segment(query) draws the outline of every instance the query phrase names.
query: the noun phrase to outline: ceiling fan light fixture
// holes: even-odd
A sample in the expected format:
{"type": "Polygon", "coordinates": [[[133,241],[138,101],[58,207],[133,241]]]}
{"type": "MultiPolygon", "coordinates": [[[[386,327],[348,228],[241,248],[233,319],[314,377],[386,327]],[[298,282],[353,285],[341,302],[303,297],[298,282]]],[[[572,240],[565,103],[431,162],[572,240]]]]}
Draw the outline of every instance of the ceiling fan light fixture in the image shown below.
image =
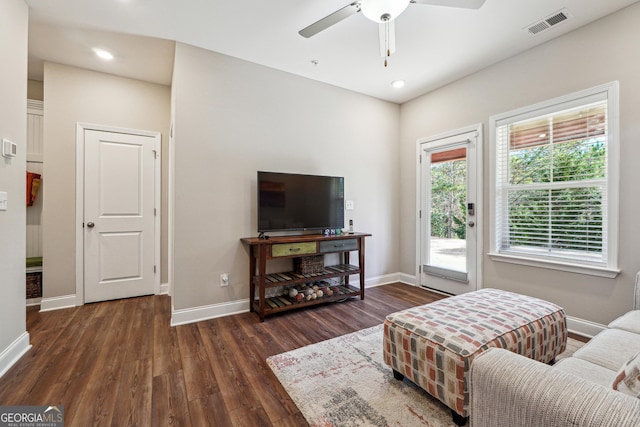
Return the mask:
{"type": "Polygon", "coordinates": [[[382,23],[386,21],[390,21],[395,19],[406,9],[410,2],[410,0],[362,0],[361,6],[361,10],[365,17],[377,23],[382,23]]]}

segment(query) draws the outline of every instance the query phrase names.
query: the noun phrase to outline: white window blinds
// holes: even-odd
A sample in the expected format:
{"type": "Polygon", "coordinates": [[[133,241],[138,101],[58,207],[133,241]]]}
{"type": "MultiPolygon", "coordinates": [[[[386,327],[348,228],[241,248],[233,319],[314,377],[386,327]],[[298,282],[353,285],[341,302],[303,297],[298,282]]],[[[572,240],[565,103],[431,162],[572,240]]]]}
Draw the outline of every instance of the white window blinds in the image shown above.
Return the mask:
{"type": "Polygon", "coordinates": [[[496,251],[500,253],[563,262],[583,264],[606,268],[611,265],[609,232],[610,214],[609,204],[610,180],[608,156],[610,144],[608,96],[605,92],[555,104],[541,105],[496,119],[494,133],[495,152],[494,225],[496,251]]]}

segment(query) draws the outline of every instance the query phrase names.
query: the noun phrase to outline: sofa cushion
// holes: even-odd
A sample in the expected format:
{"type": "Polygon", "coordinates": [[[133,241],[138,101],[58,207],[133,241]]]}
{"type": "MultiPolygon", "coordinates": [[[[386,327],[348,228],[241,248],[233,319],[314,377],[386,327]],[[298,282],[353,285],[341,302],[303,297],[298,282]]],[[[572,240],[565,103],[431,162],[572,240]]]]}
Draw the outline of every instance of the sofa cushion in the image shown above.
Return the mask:
{"type": "Polygon", "coordinates": [[[640,351],[640,335],[618,329],[606,329],[594,337],[583,347],[575,352],[573,356],[611,370],[616,372],[634,355],[640,351]]]}
{"type": "Polygon", "coordinates": [[[569,373],[594,383],[600,384],[605,387],[610,388],[616,376],[616,372],[584,360],[572,357],[559,360],[552,368],[560,371],[569,373]]]}
{"type": "Polygon", "coordinates": [[[636,397],[640,397],[640,353],[638,353],[625,363],[619,371],[613,383],[614,390],[617,390],[636,397]]]}
{"type": "Polygon", "coordinates": [[[633,310],[616,319],[607,326],[610,328],[619,329],[635,333],[640,334],[640,310],[633,310]]]}

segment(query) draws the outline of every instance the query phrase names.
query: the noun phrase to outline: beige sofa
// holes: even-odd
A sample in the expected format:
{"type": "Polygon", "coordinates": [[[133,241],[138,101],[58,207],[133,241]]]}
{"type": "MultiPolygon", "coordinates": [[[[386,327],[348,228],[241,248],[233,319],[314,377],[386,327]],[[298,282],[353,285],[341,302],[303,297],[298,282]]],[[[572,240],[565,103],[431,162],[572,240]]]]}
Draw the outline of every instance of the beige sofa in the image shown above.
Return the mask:
{"type": "Polygon", "coordinates": [[[569,426],[592,427],[640,427],[640,399],[613,389],[613,383],[620,368],[640,350],[640,272],[636,277],[634,309],[612,322],[571,357],[561,360],[552,367],[501,349],[491,349],[478,356],[471,365],[469,376],[471,427],[564,427],[569,426]]]}

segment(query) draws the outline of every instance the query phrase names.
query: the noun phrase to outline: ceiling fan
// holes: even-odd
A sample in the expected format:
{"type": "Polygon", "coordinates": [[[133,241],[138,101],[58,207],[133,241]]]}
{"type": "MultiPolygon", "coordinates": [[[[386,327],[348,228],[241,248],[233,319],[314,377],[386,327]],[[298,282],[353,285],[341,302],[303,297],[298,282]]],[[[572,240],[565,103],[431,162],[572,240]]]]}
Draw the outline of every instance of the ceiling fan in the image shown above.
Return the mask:
{"type": "Polygon", "coordinates": [[[484,4],[485,0],[357,0],[334,12],[299,31],[299,34],[306,38],[310,37],[357,13],[362,12],[366,18],[379,24],[379,35],[381,56],[385,57],[385,66],[387,66],[387,59],[395,50],[395,27],[394,20],[408,7],[409,3],[444,6],[471,9],[478,9],[484,4]]]}

